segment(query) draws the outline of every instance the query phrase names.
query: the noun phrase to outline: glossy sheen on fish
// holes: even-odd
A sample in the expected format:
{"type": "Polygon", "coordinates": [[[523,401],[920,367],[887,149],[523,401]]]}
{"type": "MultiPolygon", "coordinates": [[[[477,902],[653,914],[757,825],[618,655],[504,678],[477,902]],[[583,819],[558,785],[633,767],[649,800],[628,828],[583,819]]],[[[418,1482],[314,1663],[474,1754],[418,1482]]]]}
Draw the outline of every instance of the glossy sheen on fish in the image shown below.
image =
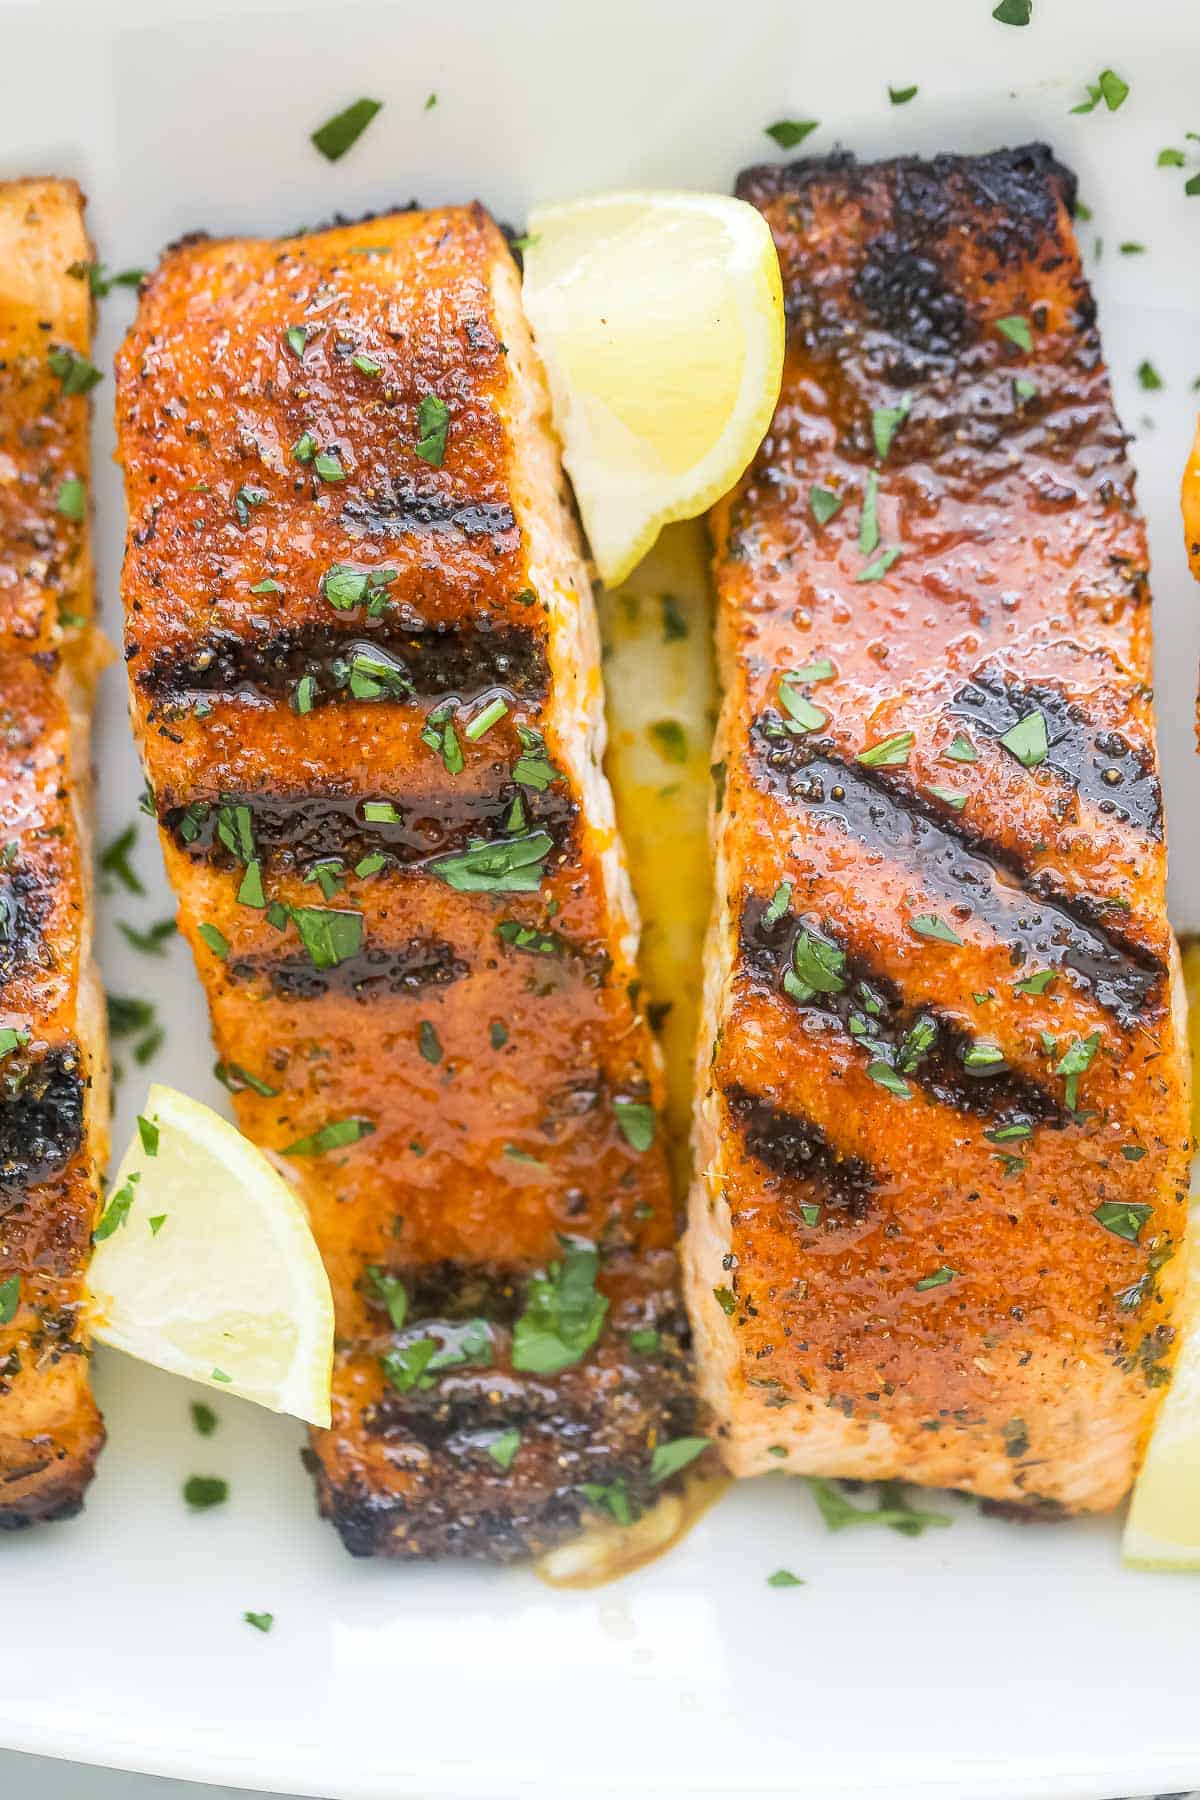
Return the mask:
{"type": "Polygon", "coordinates": [[[1037,146],[985,156],[861,165],[844,158],[749,171],[738,188],[769,219],[781,257],[789,331],[782,400],[754,466],[714,516],[724,702],[715,754],[717,890],[698,1069],[697,1162],[685,1264],[704,1395],[718,1415],[729,1468],[920,1480],[1053,1511],[1111,1508],[1127,1490],[1171,1365],[1189,1158],[1187,1075],[1173,997],[1176,957],[1164,907],[1165,854],[1152,715],[1147,545],[1070,220],[1074,180],[1037,146]]]}
{"type": "Polygon", "coordinates": [[[299,1177],[335,1291],[338,1341],[331,1430],[312,1439],[320,1502],[354,1552],[516,1558],[570,1538],[600,1489],[648,1502],[653,1446],[692,1428],[685,1323],[677,1292],[672,1204],[662,1142],[649,1137],[662,1092],[657,1054],[636,1002],[636,922],[605,780],[600,675],[592,605],[510,252],[480,207],[394,215],[282,242],[189,242],[165,256],[119,359],[118,430],[131,516],[123,581],[133,710],[186,934],[196,953],[242,1128],[299,1177]],[[576,1271],[587,1311],[591,1245],[609,1312],[595,1345],[558,1371],[513,1367],[513,1334],[552,1263],[576,1271]]]}
{"type": "Polygon", "coordinates": [[[72,182],[31,180],[0,184],[0,839],[0,1465],[0,1530],[77,1512],[105,1434],[89,1385],[84,1283],[98,1196],[98,1174],[107,1154],[108,1082],[102,993],[92,959],[93,908],[90,831],[89,713],[97,664],[87,497],[89,400],[84,396],[92,314],[82,196],[72,182]]]}

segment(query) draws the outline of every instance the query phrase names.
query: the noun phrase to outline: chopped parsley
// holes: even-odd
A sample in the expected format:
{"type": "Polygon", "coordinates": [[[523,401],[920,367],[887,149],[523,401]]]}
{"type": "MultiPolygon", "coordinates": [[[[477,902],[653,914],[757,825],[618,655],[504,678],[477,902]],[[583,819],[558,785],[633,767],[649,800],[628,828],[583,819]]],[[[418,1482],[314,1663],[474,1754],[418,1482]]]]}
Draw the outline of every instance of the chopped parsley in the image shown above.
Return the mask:
{"type": "Polygon", "coordinates": [[[514,1325],[512,1343],[512,1365],[518,1371],[550,1376],[579,1362],[600,1336],[610,1303],[594,1287],[600,1257],[595,1245],[586,1239],[562,1237],[563,1258],[530,1279],[526,1292],[524,1309],[514,1325]]]}
{"type": "Polygon", "coordinates": [[[248,526],[250,511],[264,505],[268,497],[264,490],[241,485],[235,495],[235,510],[240,524],[244,527],[248,526]]]}
{"type": "Polygon", "coordinates": [[[1013,986],[1015,993],[1027,995],[1043,995],[1052,981],[1056,979],[1057,971],[1050,969],[1038,971],[1015,982],[1013,986]]]}
{"type": "Polygon", "coordinates": [[[947,1284],[954,1279],[958,1272],[947,1265],[943,1264],[914,1283],[915,1291],[922,1292],[947,1284]]]}
{"type": "Polygon", "coordinates": [[[1130,92],[1129,84],[1110,68],[1101,72],[1096,82],[1087,84],[1087,99],[1070,108],[1071,114],[1086,114],[1094,111],[1101,102],[1111,112],[1118,110],[1130,92]]]}
{"type": "Polygon", "coordinates": [[[958,946],[963,945],[963,940],[937,916],[922,914],[909,919],[909,925],[913,932],[924,938],[958,946]]]}
{"type": "Polygon", "coordinates": [[[853,579],[858,583],[873,582],[883,578],[903,553],[901,546],[889,546],[881,551],[878,557],[864,569],[858,572],[853,579]]]}
{"type": "Polygon", "coordinates": [[[80,478],[69,478],[61,481],[56,500],[56,511],[58,515],[72,522],[82,522],[86,509],[86,485],[80,478]]]}
{"type": "Polygon", "coordinates": [[[102,380],[102,372],[84,356],[69,346],[57,346],[50,349],[47,355],[47,363],[51,373],[59,379],[63,396],[85,395],[102,380]]]}
{"type": "MultiPolygon", "coordinates": [[[[144,895],[146,888],[132,867],[129,859],[137,839],[137,825],[135,821],[129,825],[102,850],[98,863],[104,876],[113,878],[133,894],[144,895]]],[[[105,891],[112,891],[112,881],[105,881],[105,891]]]]}
{"type": "Polygon", "coordinates": [[[1011,315],[1000,319],[996,323],[997,331],[1020,350],[1030,352],[1033,347],[1031,327],[1028,319],[1021,315],[1011,315]]]}
{"type": "Polygon", "coordinates": [[[814,131],[819,128],[819,121],[783,119],[764,128],[765,132],[781,149],[790,150],[800,144],[814,131]]]}
{"type": "Polygon", "coordinates": [[[820,485],[812,485],[809,490],[809,505],[812,515],[818,526],[822,526],[829,522],[841,508],[842,500],[838,494],[820,485]]]}
{"type": "Polygon", "coordinates": [[[438,1065],[443,1061],[444,1052],[435,1028],[429,1020],[423,1020],[419,1022],[418,1035],[418,1046],[421,1057],[432,1065],[438,1065]]]}
{"type": "Polygon", "coordinates": [[[647,1327],[632,1329],[627,1336],[630,1348],[636,1355],[649,1355],[657,1353],[661,1343],[660,1334],[657,1329],[647,1327]]]}
{"type": "Polygon", "coordinates": [[[792,952],[792,969],[785,974],[783,986],[791,998],[804,1003],[818,993],[830,994],[842,992],[846,986],[845,972],[846,955],[843,949],[803,926],[795,939],[792,952]]]}
{"type": "Polygon", "coordinates": [[[512,774],[514,780],[518,785],[543,793],[548,786],[563,779],[561,773],[548,758],[544,739],[537,731],[523,724],[517,724],[517,733],[522,752],[513,765],[512,774]]]}
{"type": "Polygon", "coordinates": [[[925,790],[929,795],[957,811],[961,811],[967,803],[968,795],[964,792],[937,785],[931,785],[925,790]]]}
{"type": "Polygon", "coordinates": [[[877,548],[879,541],[879,532],[877,511],[878,473],[873,469],[868,473],[864,491],[864,496],[858,540],[858,546],[861,553],[868,556],[877,548]]]}
{"type": "Polygon", "coordinates": [[[877,455],[881,461],[886,460],[896,435],[909,414],[913,401],[913,395],[906,392],[896,406],[876,408],[872,414],[872,435],[877,455]]]}
{"type": "Polygon", "coordinates": [[[348,564],[334,563],[322,578],[321,589],[323,596],[336,610],[347,611],[368,600],[368,613],[373,613],[386,598],[382,591],[397,579],[397,572],[393,567],[360,572],[348,564]]]}
{"type": "Polygon", "coordinates": [[[108,1202],[100,1219],[93,1232],[93,1241],[99,1243],[110,1237],[126,1223],[134,1198],[134,1189],[139,1176],[134,1172],[108,1202]]]}
{"type": "Polygon", "coordinates": [[[821,729],[828,721],[829,715],[810,701],[795,685],[796,677],[789,674],[780,676],[777,690],[780,703],[787,714],[786,728],[794,733],[802,733],[821,729]]]}
{"type": "Polygon", "coordinates": [[[901,1100],[908,1101],[911,1097],[911,1089],[902,1076],[887,1062],[881,1059],[875,1059],[868,1063],[866,1072],[870,1078],[901,1100]]]}
{"type": "Polygon", "coordinates": [[[727,1286],[717,1286],[712,1289],[713,1295],[721,1309],[726,1316],[732,1316],[736,1310],[736,1298],[732,1290],[727,1286]]]}
{"type": "Polygon", "coordinates": [[[330,483],[338,483],[346,479],[346,472],[337,454],[331,451],[320,451],[312,459],[314,471],[323,482],[330,483]]]}
{"type": "Polygon", "coordinates": [[[208,922],[201,922],[197,927],[197,933],[202,940],[218,957],[223,959],[228,956],[230,946],[227,939],[218,927],[208,922]]]}
{"type": "Polygon", "coordinates": [[[417,415],[418,436],[413,446],[416,454],[433,467],[441,468],[444,462],[450,413],[448,405],[436,395],[428,394],[421,401],[417,415]]]}
{"type": "Polygon", "coordinates": [[[907,104],[917,95],[919,88],[916,84],[898,88],[888,83],[888,93],[891,104],[897,106],[907,104]]]}
{"type": "Polygon", "coordinates": [[[243,1614],[243,1620],[257,1630],[265,1634],[271,1631],[274,1621],[274,1615],[269,1612],[256,1612],[247,1610],[243,1614]]]}
{"type": "Polygon", "coordinates": [[[140,1140],[144,1151],[148,1157],[156,1157],[158,1152],[160,1133],[157,1121],[139,1114],[136,1121],[140,1140]]]}
{"type": "Polygon", "coordinates": [[[303,326],[289,326],[285,332],[285,340],[289,348],[298,359],[302,359],[307,340],[307,329],[303,326]]]}
{"type": "Polygon", "coordinates": [[[427,716],[421,734],[421,742],[439,756],[447,773],[455,777],[464,769],[464,758],[454,724],[455,700],[440,702],[427,716]]]}
{"type": "Polygon", "coordinates": [[[778,885],[771,899],[761,916],[761,923],[764,928],[771,928],[782,918],[790,903],[793,885],[787,880],[778,885]]]}
{"type": "Polygon", "coordinates": [[[537,832],[495,841],[475,841],[466,851],[440,856],[425,865],[428,872],[460,892],[536,892],[542,879],[544,860],[554,845],[548,832],[537,832]]]}
{"type": "Polygon", "coordinates": [[[350,359],[352,366],[366,376],[374,378],[380,375],[382,371],[380,364],[367,354],[359,352],[352,355],[350,359]]]}
{"type": "Polygon", "coordinates": [[[17,1272],[0,1282],[0,1325],[6,1325],[12,1322],[16,1314],[20,1300],[21,1278],[17,1272]]]}
{"type": "Polygon", "coordinates": [[[1028,26],[1031,21],[1033,0],[999,0],[991,15],[997,22],[1010,26],[1019,27],[1028,26]]]}
{"type": "Polygon", "coordinates": [[[617,1097],[613,1102],[613,1109],[618,1126],[624,1139],[635,1152],[643,1153],[651,1147],[655,1137],[656,1121],[653,1107],[646,1103],[617,1097]]]}
{"type": "Polygon", "coordinates": [[[507,1472],[511,1466],[522,1441],[522,1434],[517,1427],[511,1426],[492,1438],[486,1445],[487,1454],[501,1470],[507,1472]]]}
{"type": "Polygon", "coordinates": [[[1135,1244],[1139,1242],[1141,1231],[1152,1214],[1153,1208],[1144,1203],[1113,1201],[1104,1201],[1094,1210],[1092,1216],[1104,1228],[1115,1235],[1135,1244]]]}
{"type": "Polygon", "coordinates": [[[177,931],[176,919],[170,918],[155,922],[144,930],[136,928],[124,921],[118,921],[118,928],[132,947],[143,953],[161,956],[165,954],[165,944],[177,931]]]}
{"type": "Polygon", "coordinates": [[[465,725],[464,736],[471,742],[479,741],[491,728],[506,716],[509,710],[507,703],[502,697],[496,696],[465,725]]]}
{"type": "Polygon", "coordinates": [[[360,1118],[352,1117],[322,1125],[318,1130],[295,1141],[280,1152],[285,1155],[318,1155],[346,1147],[373,1133],[376,1128],[373,1122],[360,1118]]]}
{"type": "Polygon", "coordinates": [[[688,638],[688,626],[678,602],[672,594],[663,594],[660,598],[662,624],[663,642],[679,641],[688,638]]]}
{"type": "Polygon", "coordinates": [[[403,1328],[407,1314],[408,1296],[404,1282],[398,1277],[377,1266],[368,1266],[367,1273],[374,1293],[384,1304],[392,1327],[398,1331],[403,1328]]]}
{"type": "Polygon", "coordinates": [[[581,1483],[581,1491],[594,1507],[608,1511],[620,1526],[626,1527],[634,1523],[634,1515],[625,1479],[618,1476],[613,1482],[607,1485],[588,1482],[581,1483]]]}
{"type": "Polygon", "coordinates": [[[1033,768],[1045,761],[1048,753],[1048,740],[1046,720],[1042,712],[1035,707],[999,738],[1000,744],[1006,749],[1026,768],[1033,768]]]}
{"type": "Polygon", "coordinates": [[[1164,385],[1163,379],[1153,364],[1148,360],[1143,360],[1137,371],[1138,382],[1142,390],[1148,392],[1161,390],[1164,385]]]}
{"type": "Polygon", "coordinates": [[[860,764],[870,767],[889,767],[906,765],[915,740],[914,732],[906,730],[891,735],[860,752],[856,759],[860,764]]]}
{"type": "Polygon", "coordinates": [[[952,743],[943,753],[944,759],[964,763],[975,763],[978,759],[978,751],[970,739],[963,734],[959,733],[955,737],[952,743]]]}
{"type": "Polygon", "coordinates": [[[194,1427],[198,1434],[205,1437],[210,1436],[216,1431],[218,1423],[217,1415],[210,1406],[203,1402],[195,1401],[190,1404],[190,1413],[194,1427]]]}
{"type": "Polygon", "coordinates": [[[806,1584],[804,1579],[798,1577],[787,1568],[779,1568],[767,1578],[767,1585],[775,1589],[799,1587],[806,1584]]]}
{"type": "Polygon", "coordinates": [[[656,1485],[669,1479],[698,1458],[710,1445],[712,1440],[705,1436],[687,1436],[658,1444],[653,1450],[650,1467],[650,1481],[656,1485]]]}
{"type": "Polygon", "coordinates": [[[382,108],[382,102],[368,98],[361,98],[332,117],[311,133],[311,142],[328,161],[337,161],[349,150],[382,108]]]}
{"type": "Polygon", "coordinates": [[[196,1510],[201,1510],[225,1503],[229,1494],[229,1483],[223,1478],[217,1477],[193,1475],[184,1483],[183,1494],[187,1505],[196,1510]]]}
{"type": "Polygon", "coordinates": [[[647,727],[647,733],[664,759],[673,764],[685,764],[688,756],[688,746],[686,732],[678,721],[671,719],[663,719],[650,723],[647,727]]]}
{"type": "Polygon", "coordinates": [[[363,914],[355,910],[305,906],[291,908],[290,912],[314,968],[320,970],[332,968],[357,955],[361,949],[363,932],[363,914]]]}
{"type": "Polygon", "coordinates": [[[827,1529],[837,1531],[858,1526],[887,1526],[905,1535],[916,1536],[928,1528],[950,1526],[952,1517],[944,1513],[914,1509],[907,1501],[903,1484],[895,1480],[879,1483],[879,1505],[873,1509],[855,1506],[830,1479],[822,1477],[806,1477],[827,1529]]]}
{"type": "Polygon", "coordinates": [[[237,1093],[248,1088],[263,1097],[275,1097],[282,1091],[254,1075],[238,1063],[232,1062],[217,1061],[213,1068],[214,1076],[232,1093],[237,1093]]]}
{"type": "Polygon", "coordinates": [[[1096,1030],[1085,1039],[1074,1038],[1056,1065],[1054,1072],[1065,1077],[1065,1105],[1073,1113],[1077,1107],[1079,1078],[1091,1065],[1101,1040],[1101,1030],[1096,1030]]]}

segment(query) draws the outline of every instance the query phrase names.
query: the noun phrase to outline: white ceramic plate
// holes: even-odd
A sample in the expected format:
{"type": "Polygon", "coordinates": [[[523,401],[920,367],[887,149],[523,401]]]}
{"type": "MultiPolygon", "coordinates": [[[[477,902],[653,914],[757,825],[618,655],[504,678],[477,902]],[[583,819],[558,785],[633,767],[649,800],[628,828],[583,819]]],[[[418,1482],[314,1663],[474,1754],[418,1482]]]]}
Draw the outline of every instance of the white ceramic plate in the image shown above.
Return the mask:
{"type": "MultiPolygon", "coordinates": [[[[605,1592],[554,1594],[526,1573],[354,1564],[315,1514],[295,1428],[227,1400],[217,1436],[201,1441],[189,1428],[186,1386],[104,1355],[96,1371],[111,1437],[82,1519],[0,1543],[3,1620],[0,1741],[11,1747],[236,1785],[369,1800],[411,1795],[750,1794],[1088,1797],[1188,1787],[1200,1780],[1200,1588],[1189,1579],[1122,1573],[1114,1523],[1038,1528],[989,1523],[953,1499],[954,1528],[912,1540],[874,1531],[827,1537],[802,1486],[759,1482],[732,1494],[669,1559],[605,1592]],[[227,1474],[233,1498],[220,1512],[188,1516],[179,1489],[190,1472],[227,1474]],[[764,1578],[783,1564],[810,1585],[774,1591],[764,1578]],[[277,1615],[269,1638],[241,1623],[246,1607],[277,1615]]],[[[1154,551],[1161,733],[1171,822],[1175,924],[1200,926],[1200,862],[1191,743],[1200,604],[1184,565],[1176,497],[1200,376],[1200,203],[1156,153],[1200,126],[1200,20],[1190,0],[1036,0],[1029,30],[993,24],[989,0],[523,0],[456,0],[454,7],[220,0],[93,0],[79,7],[0,3],[0,174],[71,173],[85,184],[99,252],[112,267],[151,263],[162,244],[190,228],[261,233],[404,201],[480,197],[513,222],[534,202],[629,183],[727,188],[741,165],[777,153],[761,128],[783,115],[823,121],[804,148],[823,153],[838,140],[862,153],[981,149],[1044,135],[1078,171],[1105,253],[1091,262],[1119,404],[1134,443],[1154,551]],[[384,111],[344,162],[326,165],[308,145],[308,131],[361,93],[385,100],[384,111]],[[1110,65],[1132,84],[1122,110],[1069,116],[1086,83],[1110,65]],[[1143,394],[1134,371],[1149,356],[1165,387],[1143,394]],[[890,106],[887,83],[921,85],[910,105],[890,106]]],[[[147,822],[137,855],[154,897],[110,902],[102,946],[111,987],[157,998],[170,1029],[153,1074],[216,1102],[204,1004],[180,945],[159,963],[130,953],[114,927],[118,916],[144,923],[172,911],[147,822]]],[[[132,818],[139,789],[119,667],[106,678],[98,756],[104,834],[132,818]]],[[[116,639],[122,499],[109,456],[111,383],[98,390],[97,477],[105,619],[116,639]]],[[[119,291],[103,303],[99,362],[106,363],[134,303],[119,291]]],[[[117,1142],[131,1129],[137,1081],[123,1085],[117,1142]]]]}

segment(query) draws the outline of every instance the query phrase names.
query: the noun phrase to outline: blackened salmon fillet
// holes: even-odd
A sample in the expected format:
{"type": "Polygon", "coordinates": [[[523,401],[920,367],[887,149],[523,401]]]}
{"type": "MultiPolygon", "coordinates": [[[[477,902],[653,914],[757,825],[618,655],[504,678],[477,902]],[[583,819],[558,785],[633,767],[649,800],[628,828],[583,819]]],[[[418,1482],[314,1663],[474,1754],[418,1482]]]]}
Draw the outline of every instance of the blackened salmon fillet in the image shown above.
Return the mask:
{"type": "Polygon", "coordinates": [[[753,467],[714,514],[723,704],[716,753],[716,887],[698,1071],[696,1163],[685,1264],[702,1381],[731,1471],[912,1479],[1050,1511],[1111,1508],[1127,1491],[1172,1364],[1189,1164],[1188,1085],[1164,895],[1165,847],[1153,719],[1147,545],[1071,222],[1074,180],[1042,146],[985,155],[859,164],[848,157],[749,170],[737,190],[769,219],[782,263],[789,341],[780,407],[753,467]]]}
{"type": "Polygon", "coordinates": [[[118,365],[118,434],[130,508],[124,586],[131,699],[184,931],[195,952],[241,1127],[300,1182],[334,1289],[338,1329],[332,1429],[312,1437],[320,1504],[355,1553],[513,1559],[574,1536],[590,1508],[631,1516],[656,1494],[654,1451],[693,1427],[672,1200],[660,1133],[661,1067],[637,1000],[636,922],[602,760],[602,694],[592,599],[551,430],[545,384],[521,310],[518,272],[500,230],[476,206],[398,214],[283,241],[191,241],[169,252],[148,285],[118,365]]]}
{"type": "Polygon", "coordinates": [[[94,629],[88,493],[90,389],[100,377],[89,360],[91,322],[90,259],[81,194],[73,182],[44,179],[0,184],[0,763],[0,1530],[71,1515],[79,1508],[105,1433],[90,1389],[85,1281],[108,1135],[108,1071],[103,996],[93,959],[89,728],[100,641],[94,629]]]}

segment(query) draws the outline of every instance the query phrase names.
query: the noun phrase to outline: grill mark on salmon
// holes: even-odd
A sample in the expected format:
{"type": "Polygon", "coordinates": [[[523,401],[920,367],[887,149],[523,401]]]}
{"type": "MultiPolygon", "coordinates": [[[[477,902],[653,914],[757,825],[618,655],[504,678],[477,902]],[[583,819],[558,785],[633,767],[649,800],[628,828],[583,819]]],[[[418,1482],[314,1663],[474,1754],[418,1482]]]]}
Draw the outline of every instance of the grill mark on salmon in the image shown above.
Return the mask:
{"type": "Polygon", "coordinates": [[[444,987],[467,976],[471,965],[455,952],[454,946],[441,939],[414,937],[398,949],[370,948],[344,960],[331,969],[317,970],[307,956],[262,956],[231,961],[228,970],[232,983],[265,983],[281,1000],[300,1001],[320,999],[331,993],[346,993],[363,1002],[389,995],[418,997],[430,989],[444,987]]]}
{"type": "Polygon", "coordinates": [[[578,808],[558,783],[539,795],[505,779],[495,790],[482,791],[456,787],[397,800],[377,794],[317,792],[292,795],[280,792],[223,794],[218,802],[165,807],[161,815],[162,826],[189,859],[231,869],[237,861],[217,834],[220,807],[246,807],[257,852],[271,868],[299,867],[336,857],[352,864],[381,850],[404,868],[466,848],[471,839],[501,837],[519,795],[531,830],[548,831],[559,851],[567,850],[576,837],[578,808]],[[391,807],[398,817],[363,819],[363,808],[391,807]]]}
{"type": "Polygon", "coordinates": [[[0,1187],[24,1189],[40,1185],[62,1172],[79,1153],[83,1139],[85,1091],[79,1047],[70,1043],[53,1047],[41,1054],[11,1053],[0,1062],[0,1187]]]}
{"type": "Polygon", "coordinates": [[[483,538],[494,540],[514,539],[517,534],[515,516],[508,504],[466,503],[450,500],[437,493],[419,493],[413,484],[391,484],[385,476],[373,498],[348,500],[339,517],[349,536],[381,536],[390,538],[455,533],[466,539],[483,538]]]}
{"type": "Polygon", "coordinates": [[[374,1128],[362,1142],[294,1160],[334,1293],[337,1332],[331,1429],[311,1437],[319,1506],[356,1554],[513,1558],[542,1552],[580,1531],[591,1483],[649,1505],[654,1447],[695,1427],[676,1277],[674,1210],[657,1114],[662,1084],[655,1043],[636,1007],[636,921],[602,767],[603,725],[592,602],[511,256],[481,207],[399,215],[285,242],[204,242],[174,251],[143,287],[137,322],[118,359],[118,427],[130,518],[123,579],[133,711],[185,932],[199,961],[242,1129],[275,1153],[311,1139],[331,1118],[356,1117],[374,1128]],[[577,1305],[594,1282],[593,1340],[520,1368],[512,1309],[555,1287],[571,1254],[577,1305]],[[347,476],[334,495],[296,477],[284,451],[305,432],[336,448],[347,476]],[[392,703],[338,668],[362,645],[393,658],[392,703]],[[449,409],[444,454],[435,468],[418,451],[420,407],[433,394],[449,409]],[[402,1286],[406,1311],[380,1309],[373,1270],[402,1286]],[[447,704],[457,735],[449,751],[421,697],[447,704]],[[504,1466],[486,1449],[516,1419],[522,1441],[504,1466]],[[658,1353],[635,1353],[627,1333],[665,1323],[658,1353]],[[330,859],[344,860],[331,896],[306,885],[330,859]],[[479,1269],[503,1270],[519,1301],[480,1286],[479,1269]],[[509,710],[468,736],[485,693],[509,710]],[[301,711],[303,676],[337,700],[301,711]],[[461,1305],[482,1291],[479,1331],[463,1327],[461,1305]],[[333,590],[327,578],[336,564],[363,578],[333,590]],[[355,367],[346,345],[378,364],[378,378],[355,367]]]}
{"type": "Polygon", "coordinates": [[[1036,1120],[1065,1124],[1063,1109],[1044,1086],[1005,1064],[991,1065],[972,1074],[966,1060],[980,1049],[981,1038],[936,1006],[907,998],[893,980],[859,953],[851,953],[829,921],[800,918],[788,907],[774,922],[763,924],[767,903],[752,895],[742,909],[741,954],[747,973],[784,997],[786,1003],[814,1007],[835,1022],[866,1056],[883,1059],[903,1077],[942,1104],[995,1122],[1000,1130],[1032,1125],[1036,1120]],[[783,977],[794,966],[793,947],[801,929],[811,930],[843,951],[842,988],[834,993],[815,992],[801,1002],[786,994],[783,977]],[[931,1025],[934,1033],[927,1046],[919,1027],[931,1025]]]}
{"type": "Polygon", "coordinates": [[[1109,730],[1089,718],[1085,708],[1051,687],[1022,682],[995,666],[981,670],[955,696],[949,712],[997,738],[1010,731],[1035,708],[1045,720],[1048,749],[1044,763],[1099,809],[1162,839],[1162,793],[1153,765],[1119,731],[1109,730]]]}
{"type": "Polygon", "coordinates": [[[107,1147],[108,1069],[102,992],[93,958],[89,736],[94,683],[105,654],[95,624],[87,492],[89,402],[70,380],[90,351],[91,310],[82,196],[73,182],[33,180],[0,184],[0,709],[4,724],[0,757],[0,1209],[0,1533],[78,1512],[105,1434],[89,1384],[85,1281],[107,1147]]]}
{"type": "Polygon", "coordinates": [[[914,792],[898,789],[885,773],[826,753],[816,744],[783,740],[782,720],[765,715],[756,728],[762,749],[755,761],[756,776],[763,786],[833,821],[865,847],[886,852],[919,874],[922,884],[951,905],[964,906],[1012,949],[1014,968],[1040,963],[1068,970],[1125,1029],[1132,1029],[1167,977],[1166,963],[1087,916],[1087,902],[1050,891],[1010,852],[944,815],[914,792]],[[764,734],[763,725],[774,726],[780,736],[764,734]]]}
{"type": "Polygon", "coordinates": [[[1075,184],[1042,146],[981,156],[859,165],[846,157],[748,171],[737,191],[766,214],[780,255],[788,330],[781,400],[755,463],[713,514],[723,703],[714,751],[716,892],[697,1068],[694,1182],[684,1256],[701,1385],[730,1471],[915,1480],[1060,1514],[1114,1507],[1128,1488],[1170,1365],[1184,1258],[1189,1137],[1187,1082],[1158,823],[1145,534],[1068,213],[1075,184]],[[726,1097],[737,1092],[765,1101],[871,1171],[870,1201],[859,1217],[822,1206],[819,1187],[779,1175],[750,1153],[726,1097]],[[885,1080],[842,1027],[834,943],[875,976],[888,1032],[885,1080]],[[975,1126],[960,1031],[982,1035],[1027,1108],[975,1126]],[[767,965],[747,939],[748,896],[777,896],[784,883],[791,916],[767,965]],[[891,1080],[918,1006],[938,1028],[946,1057],[891,1080]],[[1003,748],[997,741],[1026,693],[1037,696],[1047,729],[1003,748]],[[805,945],[787,994],[779,970],[801,919],[827,943],[805,945]],[[994,725],[958,731],[969,689],[994,725]]]}
{"type": "MultiPolygon", "coordinates": [[[[138,685],[159,708],[192,707],[197,696],[217,696],[223,700],[292,698],[302,678],[312,677],[311,704],[315,706],[349,700],[349,680],[356,650],[387,658],[404,686],[391,699],[460,697],[467,700],[496,687],[531,701],[545,696],[547,673],[544,649],[532,631],[504,623],[491,628],[473,621],[451,629],[404,624],[363,631],[361,620],[341,630],[334,624],[311,621],[288,631],[262,620],[262,634],[246,638],[231,632],[206,632],[184,659],[175,652],[156,656],[134,674],[138,685]]],[[[130,662],[136,662],[143,647],[136,638],[126,651],[130,662]]]]}
{"type": "Polygon", "coordinates": [[[747,1153],[774,1175],[809,1186],[824,1201],[858,1220],[866,1215],[879,1178],[862,1159],[841,1153],[813,1121],[787,1110],[733,1082],[724,1090],[726,1104],[740,1131],[747,1153]]]}

